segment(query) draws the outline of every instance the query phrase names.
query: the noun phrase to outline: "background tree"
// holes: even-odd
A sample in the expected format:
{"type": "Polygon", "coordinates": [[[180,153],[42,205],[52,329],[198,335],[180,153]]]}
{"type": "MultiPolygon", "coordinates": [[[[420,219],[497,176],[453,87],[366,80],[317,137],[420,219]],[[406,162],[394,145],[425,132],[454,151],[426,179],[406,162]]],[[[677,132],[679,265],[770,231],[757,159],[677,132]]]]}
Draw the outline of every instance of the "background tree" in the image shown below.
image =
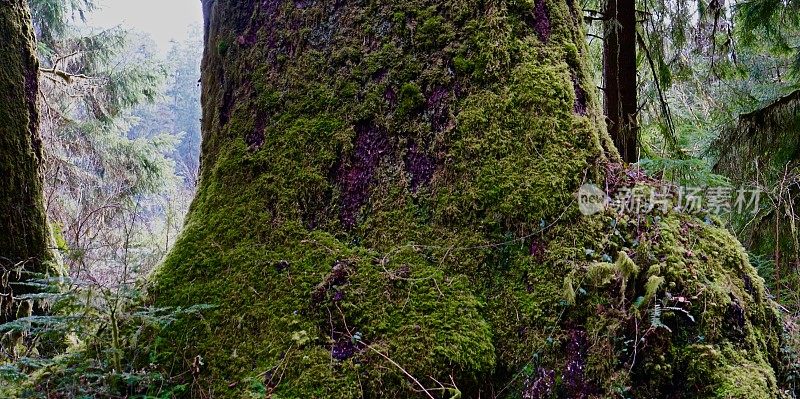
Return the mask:
{"type": "Polygon", "coordinates": [[[675,79],[681,80],[690,69],[687,65],[705,61],[711,65],[712,73],[717,77],[729,64],[729,59],[736,57],[733,44],[732,13],[724,1],[702,1],[669,0],[621,2],[611,1],[585,1],[586,20],[593,24],[590,28],[590,42],[595,42],[594,50],[599,56],[598,82],[602,87],[605,112],[609,131],[626,162],[638,162],[641,149],[646,160],[660,153],[677,160],[684,160],[687,156],[678,139],[667,92],[675,79]],[[655,147],[650,139],[660,140],[655,147]],[[645,127],[644,135],[640,134],[640,126],[645,127]]]}
{"type": "Polygon", "coordinates": [[[200,124],[201,118],[200,95],[200,63],[203,51],[202,26],[191,26],[188,32],[187,39],[173,42],[166,55],[165,68],[168,72],[164,88],[164,95],[155,103],[138,107],[135,113],[140,122],[131,129],[130,136],[135,137],[155,137],[167,130],[181,137],[171,157],[176,163],[176,173],[183,178],[185,187],[192,192],[197,181],[200,153],[200,124]]]}
{"type": "Polygon", "coordinates": [[[13,306],[13,296],[29,292],[31,288],[16,284],[30,278],[30,273],[45,273],[51,269],[50,235],[47,225],[42,190],[42,143],[39,133],[39,115],[36,102],[38,90],[38,63],[35,56],[34,36],[27,4],[21,0],[0,2],[0,107],[0,174],[4,182],[0,186],[0,272],[0,322],[17,317],[17,306],[13,306]]]}
{"type": "Polygon", "coordinates": [[[644,85],[642,92],[642,144],[646,155],[641,164],[645,169],[677,183],[701,187],[734,185],[734,190],[741,188],[757,188],[764,191],[763,208],[757,216],[763,222],[755,222],[752,215],[729,215],[728,222],[755,257],[772,291],[793,314],[797,314],[796,301],[790,293],[796,284],[794,237],[789,231],[777,234],[792,225],[793,216],[778,223],[764,223],[766,214],[774,221],[777,215],[793,214],[775,206],[793,202],[781,198],[791,195],[793,161],[792,157],[795,120],[793,112],[784,112],[791,104],[798,86],[795,71],[799,31],[795,15],[790,13],[792,3],[768,5],[763,2],[699,3],[679,14],[686,5],[668,3],[669,7],[651,7],[655,20],[671,20],[670,15],[678,14],[678,20],[684,20],[684,29],[668,30],[655,23],[645,32],[653,46],[648,47],[657,68],[642,67],[639,72],[644,85]],[[671,149],[665,130],[671,130],[678,150],[671,149]],[[757,173],[751,168],[762,162],[757,173]]]}
{"type": "MultiPolygon", "coordinates": [[[[640,50],[644,53],[639,69],[642,161],[638,164],[649,172],[678,184],[694,187],[728,187],[731,191],[761,189],[761,209],[755,213],[723,215],[728,227],[740,237],[773,296],[781,302],[788,330],[793,332],[794,349],[798,347],[796,321],[800,315],[796,292],[798,282],[796,214],[795,207],[797,172],[794,157],[796,116],[793,110],[797,87],[796,67],[798,40],[797,14],[790,11],[797,7],[793,2],[707,2],[657,1],[640,4],[640,50]]],[[[792,352],[792,344],[787,344],[785,352],[792,352]]]]}
{"type": "Polygon", "coordinates": [[[608,131],[625,162],[634,163],[639,161],[638,95],[637,34],[638,36],[637,5],[636,0],[606,0],[603,12],[603,93],[604,105],[608,131]]]}
{"type": "Polygon", "coordinates": [[[200,307],[179,310],[147,307],[143,302],[142,279],[162,259],[177,234],[194,188],[195,170],[190,166],[179,169],[175,165],[198,154],[199,128],[191,129],[191,119],[199,125],[199,115],[189,105],[199,108],[199,40],[176,43],[175,59],[164,60],[151,39],[143,34],[118,28],[96,30],[83,23],[95,7],[92,1],[31,0],[40,66],[31,73],[42,81],[31,93],[38,96],[42,114],[42,152],[47,210],[56,239],[58,253],[63,254],[68,273],[57,280],[40,279],[25,283],[45,290],[14,296],[18,304],[36,303],[49,308],[47,313],[0,324],[0,397],[115,397],[128,396],[169,397],[185,388],[166,379],[164,370],[173,364],[155,365],[149,361],[157,345],[151,338],[160,328],[183,315],[192,314],[200,307]],[[166,116],[150,119],[150,114],[166,116]]]}
{"type": "Polygon", "coordinates": [[[93,279],[104,284],[117,285],[123,280],[150,270],[160,261],[177,231],[191,191],[178,184],[173,153],[181,138],[171,125],[163,124],[153,134],[139,135],[136,131],[141,124],[140,111],[166,99],[167,66],[158,60],[154,43],[145,35],[118,28],[96,30],[82,24],[84,16],[95,8],[92,1],[67,1],[33,0],[34,25],[38,27],[41,87],[40,96],[43,119],[42,132],[46,146],[45,188],[48,212],[58,239],[58,244],[72,277],[93,279]],[[135,274],[117,272],[130,269],[134,264],[135,274]]]}

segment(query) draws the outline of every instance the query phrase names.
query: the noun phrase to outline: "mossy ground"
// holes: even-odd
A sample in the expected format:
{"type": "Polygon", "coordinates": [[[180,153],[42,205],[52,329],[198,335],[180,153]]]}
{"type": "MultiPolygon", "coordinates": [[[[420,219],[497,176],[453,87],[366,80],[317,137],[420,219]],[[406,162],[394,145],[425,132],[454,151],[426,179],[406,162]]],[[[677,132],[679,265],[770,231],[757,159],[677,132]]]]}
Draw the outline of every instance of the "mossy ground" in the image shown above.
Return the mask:
{"type": "Polygon", "coordinates": [[[202,180],[184,232],[168,260],[155,275],[152,296],[158,305],[217,304],[204,318],[174,327],[164,356],[186,358],[187,368],[199,354],[205,363],[194,373],[196,397],[236,397],[251,394],[288,398],[421,397],[420,384],[437,397],[476,397],[664,397],[774,398],[778,395],[773,359],[780,328],[760,282],[735,240],[716,227],[680,215],[635,219],[609,214],[584,219],[578,212],[574,194],[583,182],[604,180],[605,166],[616,158],[597,112],[598,106],[583,64],[584,43],[579,10],[562,1],[414,1],[353,3],[273,0],[262,2],[216,0],[212,5],[204,72],[204,136],[202,180]],[[619,266],[593,286],[586,284],[585,274],[599,262],[619,266]],[[746,376],[756,379],[746,397],[737,382],[746,376]],[[731,317],[741,325],[736,336],[728,336],[731,317]],[[691,298],[679,312],[673,298],[691,298]],[[692,355],[706,349],[712,352],[705,359],[692,355]]]}

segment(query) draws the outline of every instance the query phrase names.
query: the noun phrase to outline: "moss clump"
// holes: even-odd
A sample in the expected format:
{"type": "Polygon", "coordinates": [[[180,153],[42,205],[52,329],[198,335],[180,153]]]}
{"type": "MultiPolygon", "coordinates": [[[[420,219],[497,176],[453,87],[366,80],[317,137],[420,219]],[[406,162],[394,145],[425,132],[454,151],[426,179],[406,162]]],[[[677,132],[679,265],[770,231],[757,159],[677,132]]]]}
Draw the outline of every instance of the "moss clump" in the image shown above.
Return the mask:
{"type": "Polygon", "coordinates": [[[425,99],[419,87],[413,83],[406,83],[402,85],[399,94],[399,105],[397,111],[399,115],[406,116],[418,110],[423,106],[425,99]]]}
{"type": "MultiPolygon", "coordinates": [[[[244,37],[222,57],[210,55],[204,63],[204,146],[201,184],[185,230],[170,257],[153,278],[152,296],[158,305],[218,304],[203,320],[173,326],[166,357],[205,358],[205,366],[193,376],[204,391],[216,397],[240,397],[255,386],[278,397],[408,398],[424,387],[456,389],[466,398],[503,388],[506,397],[609,397],[625,387],[636,397],[659,397],[676,393],[689,397],[724,386],[718,379],[686,387],[680,355],[701,339],[716,349],[731,344],[741,353],[774,354],[777,334],[763,288],[731,237],[686,216],[634,218],[608,213],[589,218],[580,215],[573,194],[585,181],[602,181],[616,156],[602,127],[594,96],[580,96],[575,83],[591,81],[584,68],[580,13],[565,2],[402,1],[387,3],[261,2],[216,0],[209,37],[210,47],[229,37],[244,37]],[[420,26],[454,25],[434,40],[420,41],[420,26]],[[727,337],[723,324],[729,314],[744,321],[741,335],[727,337]],[[650,275],[662,277],[665,283],[644,303],[650,275]],[[547,15],[548,40],[538,37],[536,15],[547,15]],[[744,297],[738,273],[752,276],[753,294],[744,297]],[[607,262],[598,284],[588,284],[598,261],[607,262]],[[689,252],[707,254],[708,263],[697,263],[689,252]],[[712,310],[701,319],[703,306],[712,310]]],[[[720,364],[736,368],[742,358],[724,355],[720,364]]],[[[768,374],[772,365],[756,364],[768,374]]]]}
{"type": "MultiPolygon", "coordinates": [[[[274,393],[282,397],[362,397],[364,391],[381,392],[390,380],[402,387],[406,384],[402,369],[386,363],[385,355],[414,375],[427,375],[444,380],[449,377],[439,366],[444,363],[464,377],[473,378],[494,369],[494,353],[491,332],[479,311],[481,305],[470,289],[468,280],[461,276],[448,276],[412,249],[385,259],[385,255],[343,244],[328,234],[284,231],[286,242],[276,250],[247,240],[225,252],[207,251],[183,245],[195,254],[181,253],[191,267],[167,263],[166,267],[180,270],[181,280],[171,281],[161,274],[161,284],[177,284],[184,278],[200,279],[206,273],[223,274],[226,279],[213,286],[192,287],[178,284],[169,294],[186,305],[197,302],[220,303],[220,295],[225,297],[222,307],[205,315],[203,334],[215,336],[182,349],[202,354],[212,371],[223,367],[241,371],[228,382],[240,383],[233,389],[219,389],[215,373],[205,376],[217,395],[231,395],[250,382],[248,370],[282,375],[283,381],[293,382],[280,384],[278,375],[270,382],[274,393]],[[233,283],[240,289],[231,290],[233,283]]],[[[197,232],[190,226],[185,239],[197,232]]]]}

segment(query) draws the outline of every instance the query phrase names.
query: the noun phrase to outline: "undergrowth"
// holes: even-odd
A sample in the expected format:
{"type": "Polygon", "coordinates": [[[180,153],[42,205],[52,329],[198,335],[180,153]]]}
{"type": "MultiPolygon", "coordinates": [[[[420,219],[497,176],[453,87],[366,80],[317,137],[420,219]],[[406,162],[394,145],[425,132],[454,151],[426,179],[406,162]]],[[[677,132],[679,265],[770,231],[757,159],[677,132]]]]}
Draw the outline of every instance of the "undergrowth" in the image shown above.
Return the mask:
{"type": "MultiPolygon", "coordinates": [[[[39,293],[16,296],[12,305],[16,311],[16,320],[0,325],[0,398],[171,398],[184,395],[192,388],[192,365],[178,364],[159,355],[164,342],[158,336],[162,330],[178,320],[196,319],[211,306],[197,305],[185,308],[159,308],[148,305],[144,299],[141,282],[111,286],[104,286],[94,281],[38,276],[32,276],[24,285],[39,293]],[[174,370],[190,370],[181,375],[174,370]]],[[[25,273],[21,270],[10,271],[6,273],[25,273]]]]}

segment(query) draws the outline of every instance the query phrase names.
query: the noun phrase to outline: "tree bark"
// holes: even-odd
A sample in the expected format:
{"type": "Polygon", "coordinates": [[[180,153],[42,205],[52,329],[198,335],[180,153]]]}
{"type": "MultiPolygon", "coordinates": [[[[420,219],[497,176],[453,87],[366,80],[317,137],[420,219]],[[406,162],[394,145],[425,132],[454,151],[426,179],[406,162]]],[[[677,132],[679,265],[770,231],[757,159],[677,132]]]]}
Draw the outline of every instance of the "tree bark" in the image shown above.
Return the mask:
{"type": "Polygon", "coordinates": [[[604,103],[608,129],[616,147],[625,162],[632,163],[637,162],[639,157],[638,134],[637,76],[636,19],[636,0],[607,0],[604,12],[604,34],[603,57],[604,83],[604,103]]]}
{"type": "Polygon", "coordinates": [[[763,382],[747,394],[764,399],[778,395],[771,359],[777,349],[755,337],[779,337],[778,324],[761,283],[737,242],[722,230],[685,215],[635,216],[608,212],[583,217],[575,196],[583,183],[595,182],[612,192],[636,183],[615,161],[586,65],[580,3],[566,0],[529,1],[427,0],[380,2],[206,0],[207,31],[202,73],[203,141],[200,185],[182,236],[155,277],[151,293],[157,306],[217,305],[199,320],[175,323],[165,338],[192,368],[194,396],[243,397],[252,386],[280,397],[355,398],[464,397],[588,398],[617,396],[616,387],[630,387],[630,397],[703,397],[733,387],[752,377],[763,382]],[[692,318],[650,312],[669,298],[697,296],[697,308],[684,304],[692,318]],[[728,373],[719,364],[757,371],[758,376],[728,373]],[[707,286],[710,277],[725,284],[707,286]],[[738,346],[744,338],[756,346],[738,346]],[[694,256],[709,259],[697,266],[694,256]]]}
{"type": "Polygon", "coordinates": [[[23,287],[15,287],[16,283],[29,277],[31,273],[41,273],[47,270],[51,255],[49,248],[49,235],[44,206],[40,168],[42,161],[42,144],[39,134],[39,117],[37,107],[38,83],[38,64],[35,54],[34,36],[28,6],[25,0],[0,0],[0,84],[0,175],[3,181],[0,185],[0,270],[3,274],[0,286],[3,295],[0,299],[0,320],[9,320],[15,317],[11,299],[11,289],[18,295],[30,291],[23,287]]]}

